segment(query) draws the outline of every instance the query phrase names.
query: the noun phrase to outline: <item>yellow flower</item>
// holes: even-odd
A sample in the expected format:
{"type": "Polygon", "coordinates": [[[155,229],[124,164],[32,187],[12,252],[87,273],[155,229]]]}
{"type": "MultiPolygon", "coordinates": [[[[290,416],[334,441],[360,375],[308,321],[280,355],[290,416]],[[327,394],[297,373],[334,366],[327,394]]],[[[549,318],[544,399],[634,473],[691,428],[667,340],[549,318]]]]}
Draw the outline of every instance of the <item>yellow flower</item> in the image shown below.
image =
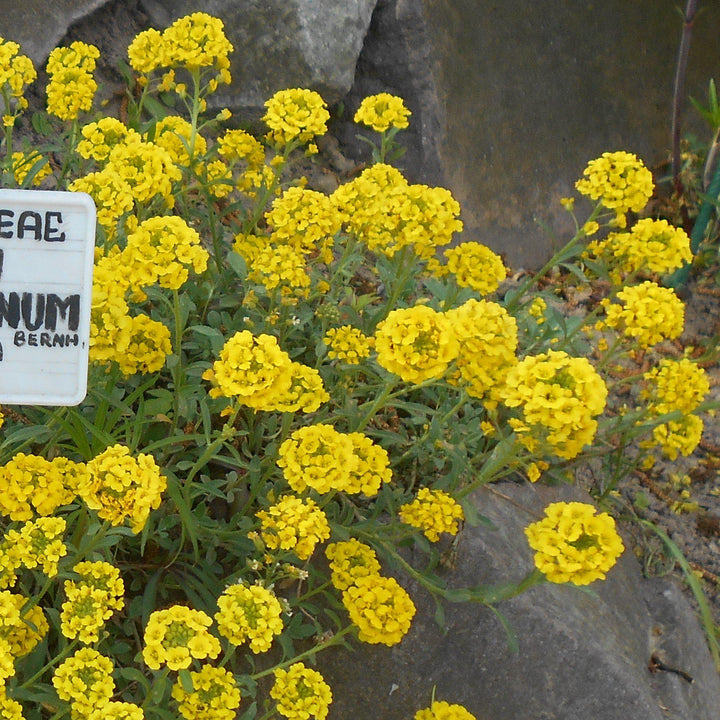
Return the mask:
{"type": "Polygon", "coordinates": [[[276,92],[265,104],[267,111],[263,118],[270,130],[268,137],[270,142],[279,146],[285,145],[293,141],[305,143],[327,132],[327,122],[330,116],[325,102],[319,94],[310,90],[294,88],[276,92]]]}
{"type": "Polygon", "coordinates": [[[559,583],[571,582],[577,585],[586,585],[598,579],[603,579],[625,548],[616,530],[613,518],[606,513],[595,514],[595,507],[579,502],[558,502],[545,507],[545,518],[526,527],[525,532],[530,546],[536,551],[534,559],[536,567],[552,582],[559,583]]]}
{"type": "Polygon", "coordinates": [[[375,347],[377,351],[377,362],[385,369],[400,376],[406,382],[417,383],[442,376],[448,368],[449,363],[456,358],[460,349],[450,321],[447,316],[425,305],[417,305],[410,308],[392,310],[387,318],[378,324],[375,334],[375,347]]]}
{"type": "Polygon", "coordinates": [[[107,705],[115,691],[115,685],[112,677],[113,665],[111,660],[92,648],[86,647],[78,650],[56,668],[52,682],[60,699],[72,703],[72,718],[86,718],[90,713],[107,705]]]}
{"type": "Polygon", "coordinates": [[[420,710],[414,715],[414,720],[476,720],[475,716],[462,706],[457,704],[450,704],[444,701],[433,701],[432,705],[428,708],[420,710]]]}
{"type": "Polygon", "coordinates": [[[604,324],[621,332],[626,336],[636,341],[640,347],[647,348],[660,342],[665,339],[675,339],[681,335],[684,324],[684,304],[671,288],[662,287],[651,281],[647,281],[639,285],[627,287],[615,295],[621,304],[612,303],[607,297],[602,302],[607,314],[604,324]]]}
{"type": "Polygon", "coordinates": [[[330,567],[332,585],[342,592],[355,583],[358,578],[378,575],[381,567],[374,550],[367,545],[351,537],[348,541],[332,543],[327,546],[325,552],[330,567]]]}
{"type": "Polygon", "coordinates": [[[577,181],[576,188],[580,193],[602,203],[604,207],[615,211],[617,215],[623,216],[629,211],[638,212],[644,208],[651,196],[654,188],[652,174],[634,154],[621,151],[604,153],[601,157],[590,162],[583,172],[583,178],[577,181]]]}
{"type": "Polygon", "coordinates": [[[214,617],[217,623],[219,633],[234,645],[239,646],[249,641],[250,650],[254,653],[265,652],[270,649],[274,637],[283,631],[282,606],[272,591],[260,585],[235,584],[228,587],[218,599],[219,610],[214,617]]]}
{"type": "Polygon", "coordinates": [[[240,704],[241,696],[233,675],[230,671],[204,664],[199,672],[194,671],[190,672],[192,691],[187,691],[181,681],[177,681],[172,687],[172,696],[178,703],[178,709],[181,716],[187,720],[232,720],[237,717],[236,711],[240,704]]]}
{"type": "Polygon", "coordinates": [[[459,286],[472,288],[482,295],[487,295],[495,291],[508,274],[500,257],[487,247],[476,242],[465,242],[445,251],[445,256],[447,260],[447,269],[453,273],[459,286]]]}
{"type": "Polygon", "coordinates": [[[38,153],[32,152],[28,154],[21,152],[14,152],[12,155],[13,166],[12,167],[15,180],[19,186],[23,186],[28,175],[33,172],[32,182],[33,187],[41,184],[44,179],[52,174],[52,169],[48,163],[47,158],[38,153]]]}
{"type": "Polygon", "coordinates": [[[86,464],[91,477],[88,486],[80,490],[81,495],[88,507],[98,511],[99,517],[116,525],[122,524],[126,518],[130,520],[132,532],[137,533],[144,527],[151,510],[159,507],[162,494],[166,487],[167,481],[151,455],[140,453],[135,457],[131,456],[128,447],[114,444],[86,464]]]}
{"type": "Polygon", "coordinates": [[[279,346],[275,338],[265,334],[254,336],[248,331],[239,331],[225,343],[218,360],[214,363],[212,368],[203,374],[203,379],[211,381],[213,387],[210,391],[210,396],[234,398],[241,403],[257,410],[272,410],[278,400],[290,389],[292,382],[292,362],[289,357],[279,346]]]}
{"type": "Polygon", "coordinates": [[[604,410],[607,392],[604,382],[586,358],[573,358],[562,351],[551,351],[535,356],[528,356],[510,369],[505,379],[502,402],[508,407],[521,409],[521,418],[511,418],[509,422],[523,444],[531,451],[544,447],[555,455],[568,459],[576,457],[586,444],[592,443],[597,427],[597,421],[593,418],[604,410]]]}
{"type": "Polygon", "coordinates": [[[291,551],[301,560],[307,560],[313,552],[317,543],[328,539],[330,535],[330,527],[325,514],[312,499],[303,500],[292,496],[283,496],[269,509],[258,512],[257,516],[261,523],[261,536],[267,547],[273,550],[291,551]]]}
{"type": "Polygon", "coordinates": [[[325,333],[324,343],[329,346],[328,356],[332,359],[341,360],[349,364],[359,364],[362,359],[369,357],[374,345],[374,338],[364,335],[360,330],[349,325],[345,325],[338,328],[332,328],[325,333]]]}
{"type": "Polygon", "coordinates": [[[188,668],[194,659],[216,658],[220,652],[220,643],[208,630],[212,623],[212,618],[203,612],[180,605],[173,605],[166,609],[154,611],[150,616],[144,634],[143,659],[150,669],[157,670],[164,664],[171,670],[178,670],[188,668]]]}
{"type": "Polygon", "coordinates": [[[356,576],[353,584],[343,591],[342,601],[352,621],[358,628],[358,638],[362,641],[371,644],[383,644],[390,646],[398,644],[409,631],[416,609],[410,597],[394,578],[388,578],[377,575],[356,576]]]}
{"type": "Polygon", "coordinates": [[[331,690],[318,671],[306,667],[302,662],[296,662],[289,666],[288,670],[278,669],[274,671],[275,682],[270,692],[271,697],[275,700],[277,712],[290,720],[324,720],[327,716],[329,706],[333,700],[331,690]]]}
{"type": "Polygon", "coordinates": [[[443,491],[425,487],[420,489],[414,501],[402,505],[398,513],[401,521],[421,530],[428,539],[433,542],[439,541],[441,532],[456,535],[459,529],[459,523],[464,520],[464,514],[462,508],[451,495],[443,491]]]}
{"type": "Polygon", "coordinates": [[[364,98],[354,117],[354,122],[363,124],[381,133],[385,132],[391,127],[403,129],[409,126],[408,118],[411,114],[404,104],[402,98],[386,93],[381,93],[364,98]]]}

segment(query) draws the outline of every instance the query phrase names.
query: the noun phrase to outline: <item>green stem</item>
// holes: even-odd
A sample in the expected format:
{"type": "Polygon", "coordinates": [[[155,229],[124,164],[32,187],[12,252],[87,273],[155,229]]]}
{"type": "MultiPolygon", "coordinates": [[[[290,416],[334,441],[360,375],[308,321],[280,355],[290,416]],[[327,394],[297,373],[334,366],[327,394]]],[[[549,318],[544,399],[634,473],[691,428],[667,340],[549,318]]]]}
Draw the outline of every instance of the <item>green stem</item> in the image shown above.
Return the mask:
{"type": "Polygon", "coordinates": [[[24,689],[30,686],[44,674],[49,669],[60,663],[64,658],[68,656],[73,649],[81,642],[77,639],[74,639],[57,655],[32,676],[21,685],[19,687],[24,689]]]}
{"type": "Polygon", "coordinates": [[[283,669],[308,657],[312,657],[321,651],[339,643],[340,640],[355,629],[355,625],[350,625],[339,632],[334,634],[328,639],[314,646],[308,650],[292,658],[251,676],[254,681],[271,674],[278,669],[283,669]]]}

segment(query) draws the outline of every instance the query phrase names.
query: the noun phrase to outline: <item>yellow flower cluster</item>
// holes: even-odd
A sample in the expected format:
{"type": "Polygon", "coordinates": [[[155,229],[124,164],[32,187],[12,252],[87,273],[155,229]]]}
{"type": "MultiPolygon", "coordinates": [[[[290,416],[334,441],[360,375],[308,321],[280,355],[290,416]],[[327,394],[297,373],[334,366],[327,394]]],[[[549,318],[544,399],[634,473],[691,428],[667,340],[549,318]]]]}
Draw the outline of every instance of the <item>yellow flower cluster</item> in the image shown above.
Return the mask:
{"type": "Polygon", "coordinates": [[[119,261],[128,277],[136,299],[141,300],[146,299],[141,289],[157,283],[164,288],[177,290],[188,280],[190,267],[195,273],[203,273],[207,266],[208,252],[200,245],[200,235],[181,218],[176,216],[152,217],[140,223],[134,231],[128,234],[126,248],[122,251],[119,261]]]}
{"type": "Polygon", "coordinates": [[[358,628],[358,638],[362,641],[371,644],[383,644],[390,646],[399,643],[409,630],[416,611],[415,606],[407,592],[402,588],[394,578],[384,577],[378,574],[355,577],[353,584],[343,591],[342,600],[351,620],[358,628]]]}
{"type": "Polygon", "coordinates": [[[648,401],[648,410],[650,417],[655,417],[678,410],[684,414],[682,418],[659,425],[654,428],[652,440],[641,442],[642,447],[659,446],[668,458],[674,461],[679,454],[686,456],[693,452],[699,443],[702,435],[704,425],[701,418],[692,414],[704,399],[710,388],[709,380],[704,370],[687,358],[677,359],[663,359],[658,366],[645,373],[643,377],[647,384],[641,395],[648,401]]]}
{"type": "Polygon", "coordinates": [[[476,720],[475,716],[462,706],[457,704],[450,704],[444,701],[433,701],[430,707],[425,709],[419,710],[415,715],[413,720],[476,720]]]}
{"type": "MultiPolygon", "coordinates": [[[[229,69],[230,64],[228,56],[233,51],[233,47],[224,34],[224,24],[220,19],[201,12],[197,12],[178,19],[161,33],[153,28],[138,34],[128,48],[129,63],[136,72],[146,75],[159,68],[185,68],[192,72],[212,67],[217,73],[208,81],[208,89],[213,92],[219,83],[229,84],[231,80],[229,69]]],[[[171,69],[163,79],[163,88],[167,90],[175,87],[174,73],[171,69]]]]}
{"type": "Polygon", "coordinates": [[[355,114],[353,119],[355,123],[361,123],[380,133],[386,132],[390,127],[404,129],[408,127],[411,113],[405,106],[402,98],[386,93],[381,93],[364,98],[355,114]]]}
{"type": "Polygon", "coordinates": [[[150,616],[144,634],[143,658],[149,669],[158,670],[164,663],[171,670],[186,669],[191,665],[193,658],[202,660],[208,658],[214,659],[219,655],[221,647],[218,639],[209,633],[208,629],[212,624],[212,619],[206,613],[180,605],[173,605],[166,609],[154,611],[150,616]]]}
{"type": "Polygon", "coordinates": [[[292,142],[307,143],[317,136],[324,135],[327,131],[327,122],[330,116],[325,102],[317,92],[305,89],[293,88],[278,91],[265,103],[266,113],[262,118],[270,130],[267,136],[269,142],[278,146],[283,146],[292,142]]]}
{"type": "Polygon", "coordinates": [[[629,211],[638,212],[643,209],[652,195],[654,188],[652,174],[634,154],[622,151],[605,153],[600,157],[590,162],[583,172],[583,178],[578,180],[575,187],[581,194],[598,201],[605,207],[616,212],[615,222],[618,226],[624,227],[626,223],[625,214],[629,211]]]}
{"type": "Polygon", "coordinates": [[[71,461],[63,457],[58,457],[50,461],[40,456],[18,453],[0,469],[0,513],[13,520],[24,521],[33,517],[33,509],[40,515],[46,516],[54,513],[59,507],[71,503],[88,479],[87,470],[84,464],[71,461]]]}
{"type": "Polygon", "coordinates": [[[451,374],[448,379],[451,384],[462,385],[471,397],[482,399],[487,407],[495,407],[500,398],[507,373],[517,362],[516,352],[518,341],[517,321],[499,304],[487,301],[471,299],[462,305],[446,312],[454,333],[458,339],[459,349],[456,361],[456,371],[451,374]]]}
{"type": "Polygon", "coordinates": [[[69,184],[68,189],[73,192],[84,192],[90,195],[95,203],[97,211],[97,221],[109,236],[113,237],[117,223],[121,216],[131,211],[134,203],[131,187],[121,176],[114,167],[109,166],[98,172],[93,172],[74,180],[69,184]]]}
{"type": "Polygon", "coordinates": [[[233,398],[242,404],[257,410],[292,412],[300,409],[306,412],[313,412],[329,397],[316,370],[291,361],[289,356],[279,347],[276,338],[265,334],[255,336],[249,331],[239,331],[225,343],[218,360],[201,376],[213,384],[209,396],[233,398]]]}
{"type": "Polygon", "coordinates": [[[3,554],[8,561],[7,565],[4,569],[2,584],[6,586],[14,582],[15,571],[20,567],[32,568],[39,567],[49,577],[54,577],[57,573],[59,560],[66,555],[67,549],[62,539],[66,529],[66,521],[60,517],[41,517],[34,521],[24,523],[20,530],[10,529],[6,532],[2,544],[5,551],[3,554]]]}
{"type": "Polygon", "coordinates": [[[0,37],[0,96],[4,101],[4,110],[2,118],[4,126],[11,126],[14,122],[15,117],[29,105],[24,95],[25,88],[35,80],[37,76],[33,63],[27,56],[19,54],[20,46],[15,42],[7,41],[0,37]],[[12,105],[6,104],[9,99],[12,105]]]}
{"type": "Polygon", "coordinates": [[[2,679],[15,673],[12,664],[15,659],[22,657],[31,652],[48,632],[49,626],[42,609],[36,605],[24,612],[23,608],[28,602],[28,597],[3,590],[0,594],[0,651],[9,661],[9,667],[0,670],[0,686],[4,685],[2,679]]]}
{"type": "Polygon", "coordinates": [[[50,53],[46,68],[49,76],[49,80],[46,90],[48,113],[66,121],[76,119],[80,112],[86,112],[91,109],[97,85],[93,77],[96,61],[100,54],[95,46],[76,41],[68,47],[57,47],[50,53]]]}
{"type": "Polygon", "coordinates": [[[98,511],[98,516],[116,526],[129,519],[132,531],[137,534],[144,526],[151,510],[159,507],[162,494],[166,488],[167,481],[151,455],[141,453],[136,457],[131,456],[128,447],[114,444],[86,464],[90,475],[90,482],[87,491],[83,493],[83,498],[89,508],[98,511]]]}
{"type": "Polygon", "coordinates": [[[291,664],[288,669],[278,669],[274,671],[274,684],[270,692],[271,697],[276,701],[276,711],[290,720],[324,720],[327,716],[329,706],[333,700],[331,690],[319,672],[307,667],[301,661],[291,664]]]}
{"type": "Polygon", "coordinates": [[[116,144],[110,151],[107,162],[129,186],[134,200],[141,206],[149,206],[156,197],[161,197],[167,207],[174,207],[173,182],[182,180],[182,172],[175,164],[170,153],[161,146],[143,139],[136,135],[128,135],[125,140],[116,144]]]}
{"type": "Polygon", "coordinates": [[[166,326],[144,314],[130,316],[126,296],[130,288],[130,279],[123,265],[123,253],[115,249],[108,254],[99,258],[95,264],[91,316],[90,347],[90,360],[99,363],[116,362],[123,374],[130,375],[140,372],[154,372],[162,368],[166,358],[172,351],[169,331],[166,326]]]}
{"type": "Polygon", "coordinates": [[[440,313],[425,305],[417,305],[410,308],[392,310],[384,320],[378,324],[374,335],[378,362],[384,369],[397,375],[406,382],[417,383],[442,376],[450,364],[458,355],[459,345],[450,320],[445,314],[440,313]]]}
{"type": "Polygon", "coordinates": [[[174,163],[179,166],[185,168],[190,166],[193,159],[206,153],[207,149],[207,142],[197,131],[193,132],[193,128],[190,122],[179,116],[168,116],[158,121],[155,127],[155,131],[152,141],[157,145],[165,149],[170,155],[174,163]]]}
{"type": "Polygon", "coordinates": [[[603,240],[590,243],[585,251],[586,255],[602,260],[608,268],[613,282],[620,283],[627,275],[644,274],[655,274],[664,275],[672,272],[691,260],[690,239],[682,228],[672,226],[667,221],[645,218],[638,221],[629,232],[611,233],[603,240]]]}
{"type": "Polygon", "coordinates": [[[117,568],[104,561],[85,561],[75,565],[73,571],[80,576],[80,580],[69,580],[64,583],[64,590],[67,601],[62,605],[61,620],[61,631],[64,636],[70,639],[78,638],[83,643],[90,644],[99,641],[99,633],[105,622],[112,616],[113,612],[121,610],[124,604],[124,585],[117,568]]]}
{"type": "Polygon", "coordinates": [[[248,641],[252,653],[266,652],[271,646],[274,637],[283,631],[282,607],[278,599],[271,590],[260,585],[235,584],[228,587],[218,599],[219,610],[214,617],[217,623],[219,633],[237,647],[248,641]]]}
{"type": "Polygon", "coordinates": [[[261,523],[261,536],[266,546],[272,550],[292,551],[300,560],[306,560],[311,556],[317,543],[330,538],[330,527],[326,516],[322,509],[311,499],[302,499],[292,496],[284,496],[266,510],[258,511],[257,516],[261,523]]]}
{"type": "Polygon", "coordinates": [[[447,262],[447,269],[453,273],[459,286],[471,288],[482,295],[487,295],[494,292],[507,275],[507,271],[501,258],[489,248],[477,242],[464,242],[444,252],[447,262]]]}
{"type": "Polygon", "coordinates": [[[360,330],[349,325],[345,325],[338,328],[332,328],[325,333],[324,343],[329,346],[328,356],[332,359],[340,360],[350,364],[359,364],[362,359],[369,357],[374,346],[374,338],[366,336],[360,330]]]}
{"type": "Polygon", "coordinates": [[[277,463],[290,486],[296,492],[301,493],[310,488],[319,493],[325,493],[334,490],[353,494],[361,492],[369,496],[377,494],[382,483],[390,481],[392,477],[387,452],[362,433],[340,433],[328,424],[318,424],[300,428],[281,444],[277,463]]]}
{"type": "Polygon", "coordinates": [[[274,200],[269,211],[265,213],[265,219],[272,233],[268,241],[280,245],[288,245],[298,252],[306,255],[311,253],[320,252],[327,263],[332,259],[331,250],[334,236],[341,228],[342,220],[331,198],[322,193],[297,186],[286,190],[274,200]]]}
{"type": "Polygon", "coordinates": [[[460,207],[449,191],[443,188],[409,184],[398,170],[386,164],[378,163],[365,170],[355,179],[338,187],[332,196],[343,223],[356,236],[371,250],[390,257],[403,248],[411,246],[417,256],[427,260],[434,256],[436,248],[450,242],[454,233],[462,230],[463,225],[459,219],[460,207]]]}
{"type": "Polygon", "coordinates": [[[25,720],[22,707],[18,702],[8,697],[4,687],[0,687],[0,716],[5,720],[25,720]]]}
{"type": "Polygon", "coordinates": [[[248,280],[262,285],[269,290],[280,289],[282,295],[288,296],[293,294],[307,297],[307,290],[311,283],[304,256],[294,248],[288,245],[282,245],[278,246],[268,245],[252,257],[244,256],[249,269],[248,280]]]}
{"type": "Polygon", "coordinates": [[[47,158],[40,154],[35,152],[26,153],[22,152],[14,152],[12,155],[12,171],[16,182],[19,186],[23,186],[29,175],[33,175],[31,181],[33,186],[37,186],[41,184],[44,179],[52,174],[52,170],[48,162],[47,158]]]}
{"type": "Polygon", "coordinates": [[[136,140],[143,139],[136,131],[127,127],[123,122],[118,119],[110,117],[104,117],[97,121],[86,124],[81,128],[81,135],[83,139],[78,142],[76,150],[80,156],[86,159],[91,159],[101,162],[108,160],[112,149],[117,145],[125,142],[129,139],[136,140]]]}
{"type": "Polygon", "coordinates": [[[440,538],[440,533],[457,534],[459,529],[459,523],[464,520],[464,515],[461,505],[448,493],[440,490],[424,487],[419,490],[414,501],[402,505],[398,513],[401,521],[418,529],[432,542],[437,542],[440,538]]]}
{"type": "Polygon", "coordinates": [[[653,282],[647,281],[639,285],[629,286],[617,293],[616,297],[621,303],[612,303],[608,297],[600,301],[606,312],[606,319],[595,324],[598,329],[602,329],[606,326],[614,329],[632,339],[642,348],[647,348],[666,339],[675,339],[682,333],[684,325],[684,305],[673,289],[660,286],[653,282]]]}
{"type": "Polygon", "coordinates": [[[545,518],[526,527],[525,532],[530,546],[535,552],[534,563],[550,582],[561,583],[570,582],[576,585],[586,585],[598,579],[603,579],[625,549],[616,529],[614,519],[606,513],[595,514],[595,508],[591,505],[578,502],[557,502],[545,507],[545,518]]]}
{"type": "Polygon", "coordinates": [[[236,711],[241,701],[241,694],[235,682],[233,674],[224,668],[217,668],[210,665],[203,665],[200,671],[191,671],[190,676],[192,684],[192,691],[188,692],[183,686],[182,681],[177,681],[172,687],[172,696],[178,703],[178,709],[181,716],[187,720],[233,720],[237,715],[236,711]]]}
{"type": "Polygon", "coordinates": [[[112,676],[113,665],[111,660],[92,648],[83,647],[59,665],[55,671],[52,682],[59,697],[71,704],[71,717],[75,719],[86,718],[94,711],[106,706],[116,690],[112,676]]]}
{"type": "Polygon", "coordinates": [[[331,571],[331,582],[336,589],[343,591],[354,585],[358,578],[370,576],[379,575],[381,567],[374,550],[367,545],[351,537],[348,541],[332,543],[327,546],[325,552],[331,571]]]}
{"type": "Polygon", "coordinates": [[[572,357],[561,351],[550,351],[546,353],[525,358],[509,370],[503,392],[503,403],[510,408],[520,407],[522,419],[512,417],[509,421],[522,443],[532,452],[545,449],[562,458],[569,459],[576,457],[586,445],[592,442],[597,428],[597,421],[593,418],[604,411],[607,389],[602,379],[587,359],[572,357]]]}
{"type": "Polygon", "coordinates": [[[145,715],[142,707],[136,705],[132,703],[117,701],[111,701],[94,710],[87,716],[87,720],[144,720],[145,715]]]}

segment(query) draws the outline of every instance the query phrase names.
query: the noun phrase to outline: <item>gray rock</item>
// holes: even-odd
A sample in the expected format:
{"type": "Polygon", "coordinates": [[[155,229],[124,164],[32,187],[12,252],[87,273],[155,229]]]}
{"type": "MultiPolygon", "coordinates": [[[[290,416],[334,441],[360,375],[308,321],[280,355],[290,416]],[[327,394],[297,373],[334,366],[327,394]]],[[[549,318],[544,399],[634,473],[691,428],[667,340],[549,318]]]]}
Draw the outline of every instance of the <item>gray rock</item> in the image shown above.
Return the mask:
{"type": "MultiPolygon", "coordinates": [[[[347,93],[353,83],[355,68],[376,0],[224,0],[207,0],[200,6],[203,11],[221,18],[224,22],[226,34],[236,49],[231,58],[232,87],[225,91],[221,90],[212,98],[215,106],[260,110],[267,99],[277,90],[292,87],[305,87],[318,91],[328,103],[335,103],[347,93]]],[[[165,27],[175,19],[200,9],[196,0],[142,0],[154,27],[165,27]]]]}
{"type": "Polygon", "coordinates": [[[19,3],[8,0],[0,0],[0,16],[2,16],[2,37],[6,40],[11,40],[20,44],[22,53],[31,58],[36,66],[42,65],[51,51],[64,36],[71,25],[106,4],[110,0],[29,0],[19,3]]]}
{"type": "MultiPolygon", "coordinates": [[[[549,257],[552,246],[565,243],[573,226],[558,201],[569,194],[588,161],[608,150],[625,150],[639,154],[649,167],[665,160],[670,143],[670,119],[674,65],[682,25],[675,0],[611,0],[601,3],[529,3],[524,0],[493,2],[485,0],[380,0],[359,62],[356,83],[346,102],[349,121],[363,95],[385,90],[404,96],[419,126],[399,136],[409,149],[401,164],[415,182],[445,183],[461,203],[466,229],[463,239],[475,239],[503,252],[512,266],[537,267],[549,257]]],[[[717,70],[715,30],[720,22],[720,6],[710,3],[695,20],[686,91],[704,100],[709,79],[717,70]]],[[[366,146],[352,143],[358,129],[350,124],[337,130],[349,154],[362,158],[366,146]]],[[[710,135],[692,110],[685,113],[685,127],[710,135]]]]}
{"type": "MultiPolygon", "coordinates": [[[[627,551],[605,580],[583,589],[545,584],[498,606],[518,637],[519,653],[511,652],[504,629],[493,613],[481,605],[461,604],[446,606],[443,628],[434,621],[435,602],[415,584],[405,583],[419,608],[410,632],[398,647],[363,646],[351,655],[338,649],[320,658],[320,668],[335,691],[330,720],[354,717],[381,717],[385,720],[408,720],[416,710],[429,705],[433,686],[439,699],[462,704],[480,720],[629,720],[706,720],[715,716],[720,694],[720,683],[693,612],[677,588],[666,580],[644,581],[634,557],[627,551]],[[671,671],[651,673],[647,666],[654,652],[660,653],[667,665],[684,670],[696,680],[691,684],[671,671]]],[[[542,516],[542,508],[558,499],[589,501],[588,497],[572,487],[552,488],[502,483],[479,491],[473,499],[479,511],[493,522],[495,528],[464,528],[455,568],[446,575],[451,588],[518,580],[532,567],[532,556],[522,528],[542,516]]]]}

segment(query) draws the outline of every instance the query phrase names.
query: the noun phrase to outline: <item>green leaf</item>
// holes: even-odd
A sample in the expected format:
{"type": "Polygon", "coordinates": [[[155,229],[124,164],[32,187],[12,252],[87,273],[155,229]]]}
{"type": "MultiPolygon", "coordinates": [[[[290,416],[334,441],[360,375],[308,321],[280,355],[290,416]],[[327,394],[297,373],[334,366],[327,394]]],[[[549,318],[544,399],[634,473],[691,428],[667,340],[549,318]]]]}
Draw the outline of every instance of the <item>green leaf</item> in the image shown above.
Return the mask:
{"type": "Polygon", "coordinates": [[[191,693],[194,691],[192,677],[190,671],[186,669],[180,669],[178,672],[178,676],[182,686],[183,690],[187,693],[191,693]]]}

